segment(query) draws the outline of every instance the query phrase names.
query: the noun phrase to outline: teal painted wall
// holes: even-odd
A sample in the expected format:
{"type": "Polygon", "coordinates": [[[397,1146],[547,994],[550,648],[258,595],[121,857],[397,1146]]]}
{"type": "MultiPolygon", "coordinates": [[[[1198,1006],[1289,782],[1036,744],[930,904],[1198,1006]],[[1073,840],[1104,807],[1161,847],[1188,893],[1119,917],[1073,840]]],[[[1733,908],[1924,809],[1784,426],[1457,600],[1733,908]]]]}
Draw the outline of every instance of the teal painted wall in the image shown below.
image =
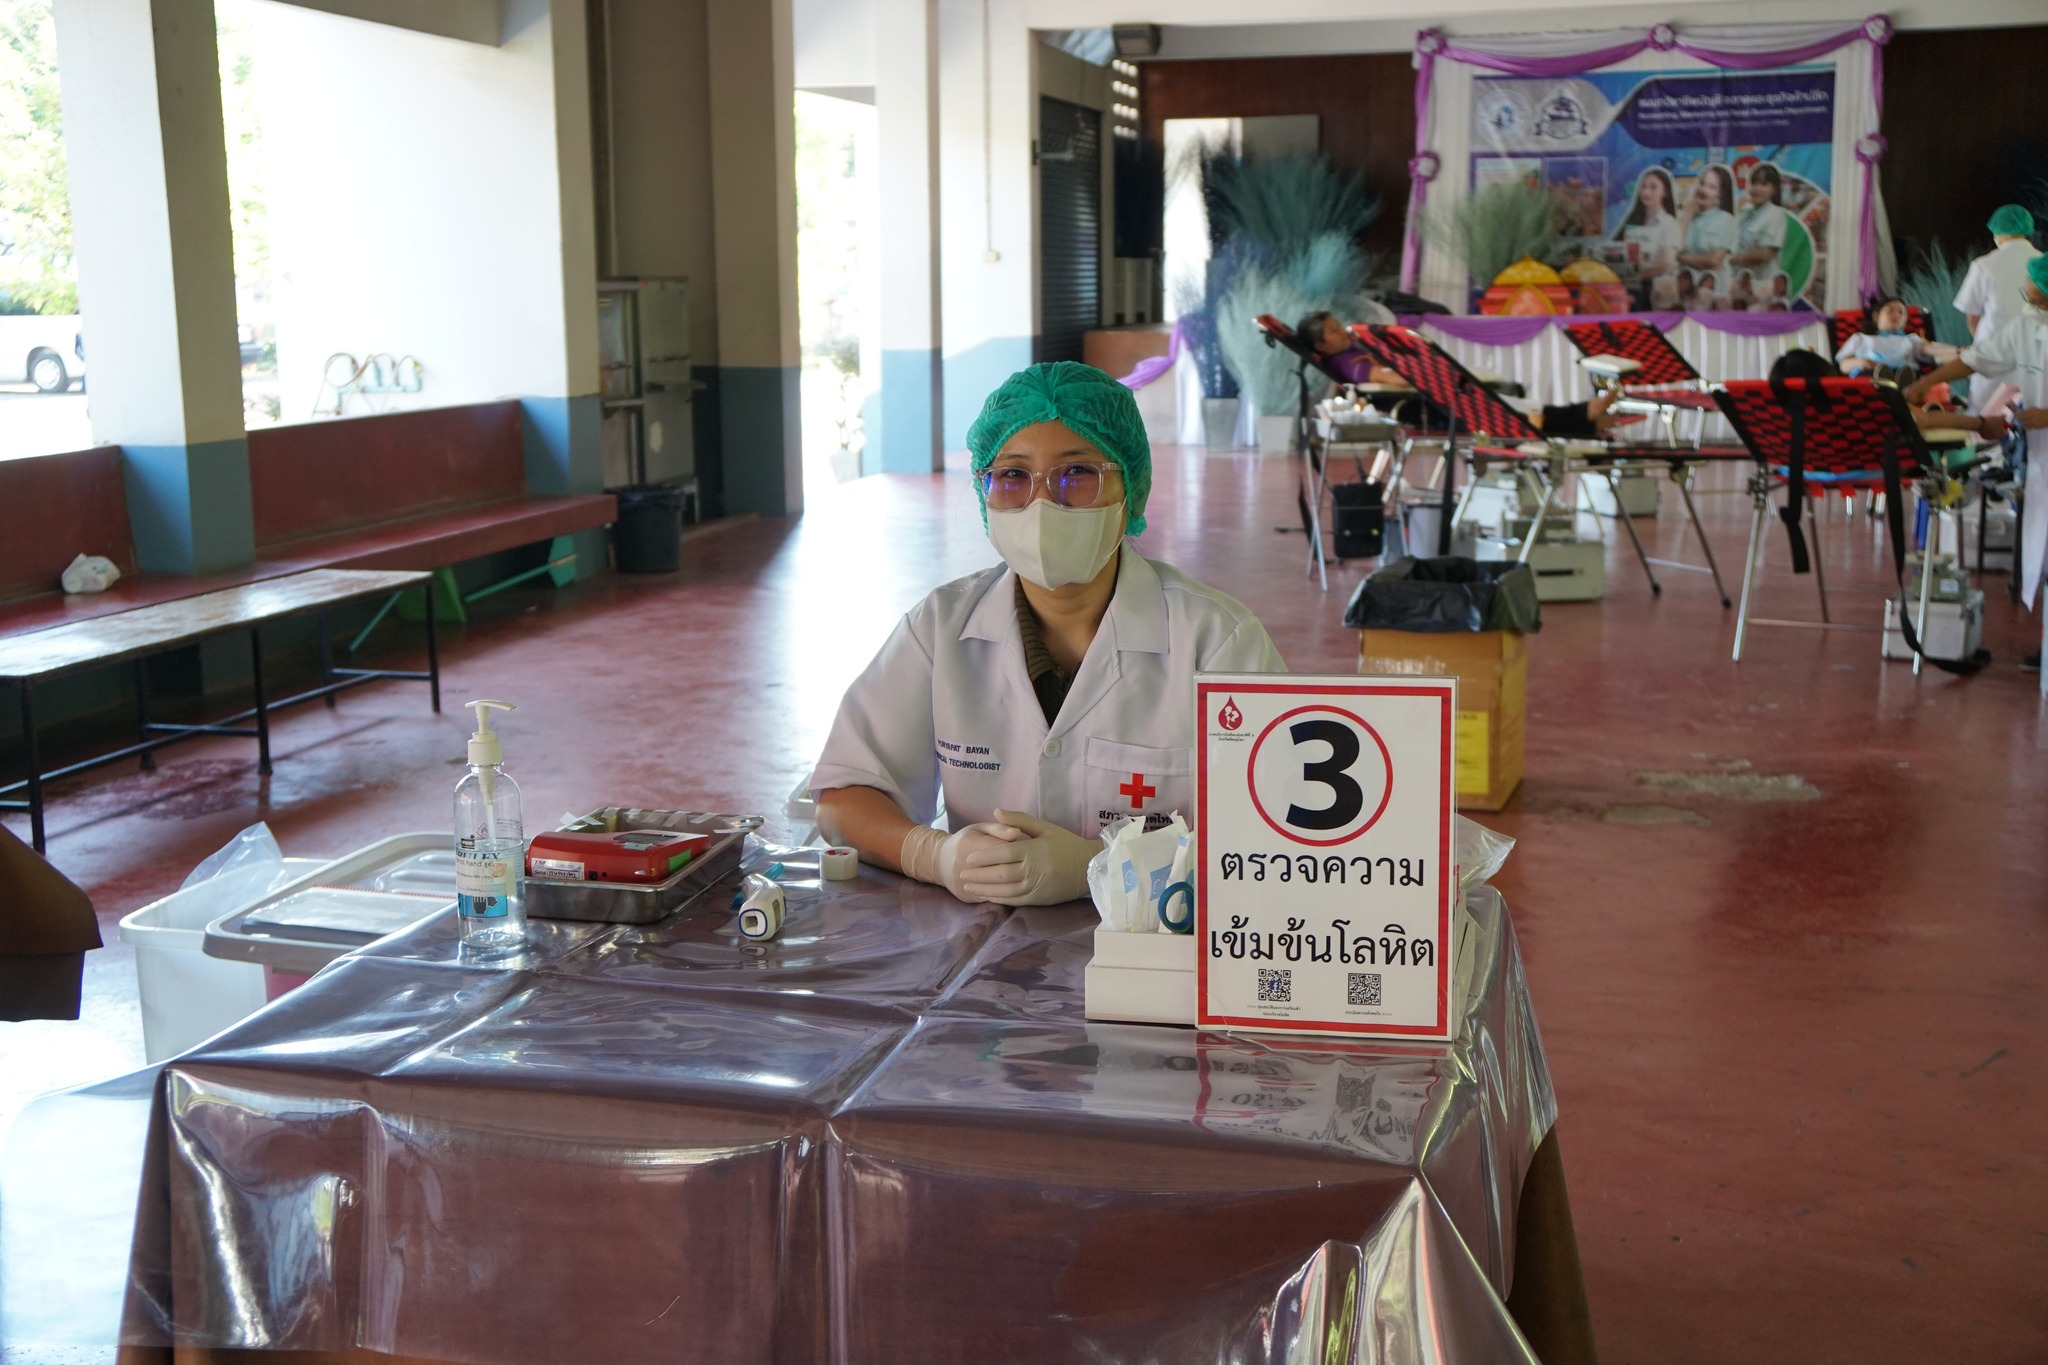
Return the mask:
{"type": "Polygon", "coordinates": [[[521,397],[522,449],[528,490],[533,493],[556,495],[602,492],[601,400],[595,394],[570,397],[521,397]]]}
{"type": "Polygon", "coordinates": [[[720,444],[717,457],[723,474],[723,502],[726,513],[752,512],[765,516],[784,516],[801,505],[801,465],[790,454],[800,450],[800,371],[793,367],[720,366],[717,387],[720,444]]]}
{"type": "Polygon", "coordinates": [[[214,572],[247,564],[254,558],[253,517],[246,437],[186,445],[122,446],[124,488],[138,564],[144,571],[189,574],[214,572]]]}

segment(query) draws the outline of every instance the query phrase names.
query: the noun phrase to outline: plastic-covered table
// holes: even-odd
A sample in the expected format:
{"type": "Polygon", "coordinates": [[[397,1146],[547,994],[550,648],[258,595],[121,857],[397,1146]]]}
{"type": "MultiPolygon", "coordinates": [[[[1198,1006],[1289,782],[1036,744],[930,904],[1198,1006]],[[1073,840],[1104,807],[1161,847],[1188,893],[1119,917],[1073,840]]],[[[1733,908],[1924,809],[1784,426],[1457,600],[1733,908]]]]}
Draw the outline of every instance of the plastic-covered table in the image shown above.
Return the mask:
{"type": "MultiPolygon", "coordinates": [[[[818,880],[815,851],[782,851],[790,914],[780,939],[760,945],[737,938],[722,889],[684,915],[646,929],[536,921],[529,950],[491,965],[465,962],[445,917],[345,958],[227,1034],[129,1083],[131,1143],[144,1149],[126,1282],[101,1295],[105,1336],[193,1360],[227,1347],[458,1361],[1534,1361],[1507,1308],[1524,1183],[1555,1117],[1554,1103],[1509,917],[1490,887],[1468,894],[1464,1033],[1454,1046],[1294,1041],[1084,1020],[1080,985],[1096,917],[1086,906],[1005,911],[867,868],[852,883],[818,880]]],[[[30,1111],[9,1154],[5,1340],[77,1336],[95,1301],[77,1257],[27,1255],[35,1198],[76,1158],[30,1111]]],[[[90,1122],[91,1094],[64,1095],[75,1131],[120,1129],[90,1122]]],[[[79,1249],[127,1231],[77,1227],[79,1249]]]]}

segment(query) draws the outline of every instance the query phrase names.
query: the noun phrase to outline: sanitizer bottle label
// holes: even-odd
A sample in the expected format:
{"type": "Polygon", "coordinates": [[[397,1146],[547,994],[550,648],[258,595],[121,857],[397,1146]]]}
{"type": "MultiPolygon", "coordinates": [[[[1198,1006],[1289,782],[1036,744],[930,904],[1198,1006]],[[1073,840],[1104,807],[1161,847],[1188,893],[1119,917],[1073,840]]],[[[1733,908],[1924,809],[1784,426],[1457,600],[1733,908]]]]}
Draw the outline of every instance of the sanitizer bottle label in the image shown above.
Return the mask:
{"type": "Polygon", "coordinates": [[[494,851],[463,849],[456,854],[456,879],[458,894],[458,911],[461,916],[475,918],[503,917],[509,913],[512,869],[508,859],[494,851]]]}

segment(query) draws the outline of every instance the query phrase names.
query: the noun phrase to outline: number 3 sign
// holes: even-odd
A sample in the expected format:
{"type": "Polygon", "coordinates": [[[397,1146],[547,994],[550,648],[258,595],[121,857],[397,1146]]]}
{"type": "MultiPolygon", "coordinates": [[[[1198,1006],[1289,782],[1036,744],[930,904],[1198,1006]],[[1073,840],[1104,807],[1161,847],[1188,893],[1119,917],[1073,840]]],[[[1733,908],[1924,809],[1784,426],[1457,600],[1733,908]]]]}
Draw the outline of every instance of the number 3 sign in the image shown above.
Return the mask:
{"type": "Polygon", "coordinates": [[[1450,990],[1456,873],[1451,861],[1455,679],[1201,673],[1196,679],[1199,742],[1196,893],[1200,1024],[1246,1029],[1444,1039],[1455,1031],[1450,990]]]}

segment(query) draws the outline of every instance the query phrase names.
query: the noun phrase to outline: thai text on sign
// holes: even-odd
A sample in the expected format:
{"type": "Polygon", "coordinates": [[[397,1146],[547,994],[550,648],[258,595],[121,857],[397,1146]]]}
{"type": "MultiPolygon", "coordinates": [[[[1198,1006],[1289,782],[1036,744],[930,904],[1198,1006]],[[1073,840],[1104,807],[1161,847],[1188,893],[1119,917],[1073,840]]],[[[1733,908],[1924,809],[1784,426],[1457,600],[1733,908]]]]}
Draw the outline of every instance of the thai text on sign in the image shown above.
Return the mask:
{"type": "Polygon", "coordinates": [[[1195,679],[1200,723],[1196,884],[1200,1024],[1247,1029],[1441,1038],[1455,1032],[1450,995],[1456,869],[1451,865],[1456,701],[1455,679],[1201,674],[1195,679]]]}

